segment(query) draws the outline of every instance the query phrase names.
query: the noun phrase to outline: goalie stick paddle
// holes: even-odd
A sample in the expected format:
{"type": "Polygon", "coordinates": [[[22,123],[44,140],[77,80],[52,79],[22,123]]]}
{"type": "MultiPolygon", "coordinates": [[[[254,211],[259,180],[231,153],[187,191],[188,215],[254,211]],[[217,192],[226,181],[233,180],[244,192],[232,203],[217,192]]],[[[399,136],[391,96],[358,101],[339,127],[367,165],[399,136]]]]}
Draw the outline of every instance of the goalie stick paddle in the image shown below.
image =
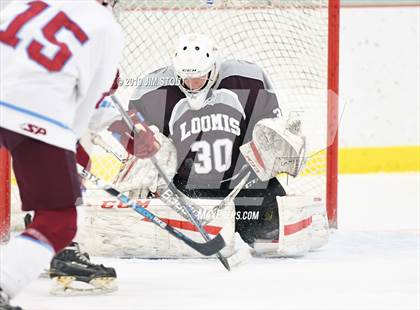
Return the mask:
{"type": "MultiPolygon", "coordinates": [[[[195,225],[206,242],[210,241],[210,237],[206,230],[203,227],[194,214],[189,205],[182,196],[182,195],[160,167],[157,160],[155,156],[152,156],[150,159],[152,163],[157,170],[159,174],[164,180],[168,187],[164,194],[171,196],[178,200],[182,206],[185,210],[189,220],[195,225]]],[[[123,107],[118,98],[114,95],[110,96],[113,100],[123,119],[127,125],[133,132],[138,133],[138,129],[134,126],[133,122],[123,107]]],[[[228,261],[221,253],[217,252],[216,255],[219,260],[226,269],[230,272],[230,267],[228,261]]],[[[141,121],[145,121],[144,120],[143,116],[137,111],[137,116],[141,121]]]]}
{"type": "Polygon", "coordinates": [[[203,243],[199,243],[194,241],[173,227],[168,224],[152,213],[113,187],[107,184],[99,178],[83,168],[82,166],[78,165],[78,172],[81,177],[91,182],[111,195],[117,198],[118,200],[134,209],[138,213],[169,233],[176,238],[182,241],[203,255],[208,256],[215,254],[225,247],[225,243],[223,237],[219,234],[214,238],[203,243]]]}
{"type": "MultiPolygon", "coordinates": [[[[226,207],[227,204],[235,198],[242,189],[242,188],[246,188],[246,185],[253,181],[251,181],[246,184],[249,178],[251,173],[249,171],[245,176],[235,187],[229,194],[229,195],[225,197],[221,203],[213,208],[212,212],[216,213],[226,207]]],[[[208,223],[204,221],[204,225],[208,223]]]]}

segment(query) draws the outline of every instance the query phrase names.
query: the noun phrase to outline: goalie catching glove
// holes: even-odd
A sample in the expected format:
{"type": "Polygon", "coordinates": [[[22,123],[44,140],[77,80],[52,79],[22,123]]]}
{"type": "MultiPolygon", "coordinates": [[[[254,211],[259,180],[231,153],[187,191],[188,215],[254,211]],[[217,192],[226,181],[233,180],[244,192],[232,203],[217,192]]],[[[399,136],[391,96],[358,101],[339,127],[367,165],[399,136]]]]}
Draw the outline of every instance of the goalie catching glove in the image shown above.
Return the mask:
{"type": "MultiPolygon", "coordinates": [[[[162,177],[160,177],[157,170],[149,159],[139,159],[135,157],[131,157],[124,165],[121,169],[114,183],[115,186],[124,192],[129,192],[130,198],[135,199],[141,197],[146,198],[149,192],[154,193],[167,186],[162,177]]],[[[175,146],[172,141],[172,140],[161,134],[155,126],[151,126],[150,130],[156,132],[154,136],[161,146],[155,156],[159,165],[166,173],[169,178],[172,179],[176,172],[177,166],[177,155],[175,146]]]]}
{"type": "Polygon", "coordinates": [[[266,181],[276,176],[280,173],[287,173],[295,178],[304,165],[305,153],[305,139],[301,133],[301,124],[300,120],[288,120],[284,118],[261,119],[255,126],[253,132],[253,140],[241,146],[240,150],[246,160],[260,179],[266,181]]]}

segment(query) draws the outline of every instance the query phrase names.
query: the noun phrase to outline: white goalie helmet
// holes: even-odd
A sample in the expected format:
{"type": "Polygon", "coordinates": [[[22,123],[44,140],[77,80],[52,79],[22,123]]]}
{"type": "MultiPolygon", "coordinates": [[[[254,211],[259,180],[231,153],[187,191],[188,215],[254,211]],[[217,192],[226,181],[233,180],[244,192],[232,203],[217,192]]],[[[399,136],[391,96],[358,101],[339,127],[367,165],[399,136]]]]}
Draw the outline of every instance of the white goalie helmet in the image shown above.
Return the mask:
{"type": "Polygon", "coordinates": [[[182,35],[178,40],[172,55],[172,62],[175,73],[180,80],[180,88],[185,94],[192,109],[198,110],[205,106],[206,102],[206,98],[209,90],[214,84],[217,78],[220,64],[217,49],[214,44],[213,40],[206,36],[201,34],[193,34],[182,35]]]}

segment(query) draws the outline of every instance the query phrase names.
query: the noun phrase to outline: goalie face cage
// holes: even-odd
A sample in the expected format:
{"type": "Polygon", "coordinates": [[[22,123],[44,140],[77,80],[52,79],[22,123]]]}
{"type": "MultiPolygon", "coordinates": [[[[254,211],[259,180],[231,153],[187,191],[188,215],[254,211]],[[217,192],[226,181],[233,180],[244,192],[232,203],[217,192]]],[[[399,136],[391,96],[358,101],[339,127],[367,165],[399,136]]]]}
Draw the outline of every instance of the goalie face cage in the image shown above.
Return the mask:
{"type": "MultiPolygon", "coordinates": [[[[120,0],[117,16],[126,34],[126,45],[120,70],[121,76],[119,94],[124,101],[128,99],[133,90],[147,73],[170,64],[169,51],[180,34],[192,32],[207,34],[215,39],[223,59],[233,58],[255,62],[262,67],[270,79],[277,94],[284,115],[296,113],[303,119],[304,132],[307,138],[309,156],[305,170],[296,179],[279,177],[290,193],[318,195],[326,199],[330,226],[337,227],[337,152],[338,94],[339,0],[154,0],[120,0]]],[[[19,210],[19,200],[16,182],[11,176],[10,157],[3,149],[0,153],[0,231],[6,239],[10,229],[11,210],[19,210]]],[[[112,181],[120,166],[116,159],[100,150],[95,150],[93,157],[93,172],[108,181],[112,181]]]]}

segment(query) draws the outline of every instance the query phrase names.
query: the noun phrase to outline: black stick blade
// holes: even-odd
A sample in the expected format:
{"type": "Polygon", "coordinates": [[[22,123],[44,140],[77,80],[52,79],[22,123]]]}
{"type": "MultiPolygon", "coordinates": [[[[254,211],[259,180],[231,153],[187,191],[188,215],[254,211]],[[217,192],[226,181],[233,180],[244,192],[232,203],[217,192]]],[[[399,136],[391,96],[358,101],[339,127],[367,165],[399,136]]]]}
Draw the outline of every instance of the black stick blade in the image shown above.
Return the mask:
{"type": "Polygon", "coordinates": [[[198,243],[189,239],[184,241],[197,251],[202,254],[206,256],[210,256],[217,253],[218,252],[226,246],[225,241],[222,236],[219,233],[215,238],[207,242],[203,243],[198,243]]]}

